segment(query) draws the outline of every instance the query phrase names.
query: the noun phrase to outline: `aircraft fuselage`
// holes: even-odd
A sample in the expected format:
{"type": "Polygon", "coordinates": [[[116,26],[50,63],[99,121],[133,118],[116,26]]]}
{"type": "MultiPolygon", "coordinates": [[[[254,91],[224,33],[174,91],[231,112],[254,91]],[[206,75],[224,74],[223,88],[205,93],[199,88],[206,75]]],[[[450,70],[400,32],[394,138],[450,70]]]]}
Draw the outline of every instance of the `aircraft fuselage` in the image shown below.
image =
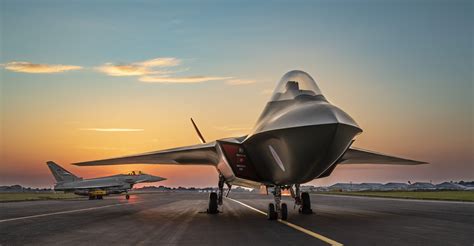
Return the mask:
{"type": "Polygon", "coordinates": [[[321,176],[332,167],[350,146],[355,136],[362,131],[352,118],[340,109],[328,102],[322,95],[318,97],[302,97],[291,100],[277,101],[268,103],[251,134],[246,137],[241,143],[219,141],[225,160],[221,160],[222,164],[217,166],[219,171],[224,175],[227,180],[234,180],[238,184],[249,180],[270,185],[288,185],[308,182],[321,176]],[[237,150],[232,150],[232,145],[236,146],[237,150]],[[225,164],[229,165],[232,172],[228,168],[225,164]]]}

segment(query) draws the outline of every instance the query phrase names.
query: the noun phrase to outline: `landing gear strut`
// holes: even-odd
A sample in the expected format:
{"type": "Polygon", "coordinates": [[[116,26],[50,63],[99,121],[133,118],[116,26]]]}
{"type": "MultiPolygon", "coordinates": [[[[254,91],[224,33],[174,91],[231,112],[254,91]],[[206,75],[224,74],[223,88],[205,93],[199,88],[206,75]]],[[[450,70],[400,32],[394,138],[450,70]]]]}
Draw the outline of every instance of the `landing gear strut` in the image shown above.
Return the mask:
{"type": "Polygon", "coordinates": [[[224,190],[223,192],[224,184],[225,181],[223,175],[219,175],[218,188],[218,205],[222,205],[223,203],[223,196],[224,190]]]}
{"type": "Polygon", "coordinates": [[[268,219],[271,220],[276,220],[280,217],[283,220],[287,220],[288,216],[288,212],[287,205],[286,203],[281,203],[281,187],[275,185],[273,193],[274,197],[274,202],[276,203],[270,203],[268,207],[268,219]]]}
{"type": "Polygon", "coordinates": [[[298,211],[302,214],[311,214],[313,213],[311,207],[310,197],[308,192],[300,192],[300,185],[298,184],[295,185],[295,190],[291,189],[291,194],[292,196],[295,200],[295,207],[298,206],[300,206],[298,211]]]}
{"type": "Polygon", "coordinates": [[[223,176],[221,175],[219,175],[218,188],[218,193],[214,192],[211,192],[209,198],[209,203],[207,211],[207,213],[212,214],[216,214],[220,211],[218,211],[218,206],[223,204],[224,185],[225,181],[223,176]]]}

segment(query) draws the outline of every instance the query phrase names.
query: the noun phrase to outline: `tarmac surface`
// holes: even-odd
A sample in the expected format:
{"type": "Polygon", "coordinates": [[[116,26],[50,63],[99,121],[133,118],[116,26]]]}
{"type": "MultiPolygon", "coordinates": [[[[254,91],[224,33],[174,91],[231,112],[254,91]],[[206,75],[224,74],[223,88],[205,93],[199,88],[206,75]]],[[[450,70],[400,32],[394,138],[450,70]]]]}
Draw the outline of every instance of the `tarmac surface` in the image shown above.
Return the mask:
{"type": "Polygon", "coordinates": [[[86,199],[21,202],[0,203],[0,245],[175,245],[335,245],[339,244],[350,245],[467,245],[472,246],[474,242],[474,203],[374,198],[311,194],[311,200],[315,215],[302,215],[293,209],[293,202],[288,196],[282,199],[289,205],[289,223],[267,220],[264,214],[258,211],[266,212],[267,204],[272,200],[272,196],[246,193],[231,193],[231,199],[225,199],[221,214],[211,215],[205,213],[208,194],[203,193],[179,192],[171,193],[134,194],[128,202],[123,196],[90,201],[86,199]]]}

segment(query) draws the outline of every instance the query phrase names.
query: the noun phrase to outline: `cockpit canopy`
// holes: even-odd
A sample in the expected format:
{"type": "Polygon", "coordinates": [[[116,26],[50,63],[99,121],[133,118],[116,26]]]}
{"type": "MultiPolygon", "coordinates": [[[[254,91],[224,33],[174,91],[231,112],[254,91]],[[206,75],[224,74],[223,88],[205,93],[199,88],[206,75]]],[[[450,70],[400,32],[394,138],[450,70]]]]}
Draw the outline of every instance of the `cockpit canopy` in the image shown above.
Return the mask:
{"type": "Polygon", "coordinates": [[[129,172],[125,175],[133,176],[145,174],[143,172],[139,171],[131,171],[129,172]]]}
{"type": "Polygon", "coordinates": [[[271,101],[275,101],[292,100],[297,98],[308,97],[314,97],[322,94],[315,81],[310,75],[305,72],[298,70],[294,70],[287,73],[283,76],[272,94],[271,101]]]}

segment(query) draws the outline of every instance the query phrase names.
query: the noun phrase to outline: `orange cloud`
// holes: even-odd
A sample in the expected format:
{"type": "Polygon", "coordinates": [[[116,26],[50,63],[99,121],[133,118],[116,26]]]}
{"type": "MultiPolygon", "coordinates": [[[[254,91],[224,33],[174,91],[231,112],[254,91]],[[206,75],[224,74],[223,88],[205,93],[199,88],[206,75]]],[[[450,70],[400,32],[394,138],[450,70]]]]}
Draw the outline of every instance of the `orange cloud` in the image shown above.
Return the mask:
{"type": "Polygon", "coordinates": [[[80,66],[69,65],[55,64],[37,64],[29,62],[17,61],[13,61],[2,65],[5,69],[16,72],[29,73],[58,73],[75,70],[79,70],[83,68],[80,66]]]}
{"type": "Polygon", "coordinates": [[[98,70],[110,76],[134,76],[155,75],[159,75],[168,74],[174,72],[163,70],[158,68],[178,66],[181,62],[178,58],[166,57],[164,58],[157,58],[149,60],[127,64],[122,64],[106,63],[103,65],[96,68],[98,70]]]}

